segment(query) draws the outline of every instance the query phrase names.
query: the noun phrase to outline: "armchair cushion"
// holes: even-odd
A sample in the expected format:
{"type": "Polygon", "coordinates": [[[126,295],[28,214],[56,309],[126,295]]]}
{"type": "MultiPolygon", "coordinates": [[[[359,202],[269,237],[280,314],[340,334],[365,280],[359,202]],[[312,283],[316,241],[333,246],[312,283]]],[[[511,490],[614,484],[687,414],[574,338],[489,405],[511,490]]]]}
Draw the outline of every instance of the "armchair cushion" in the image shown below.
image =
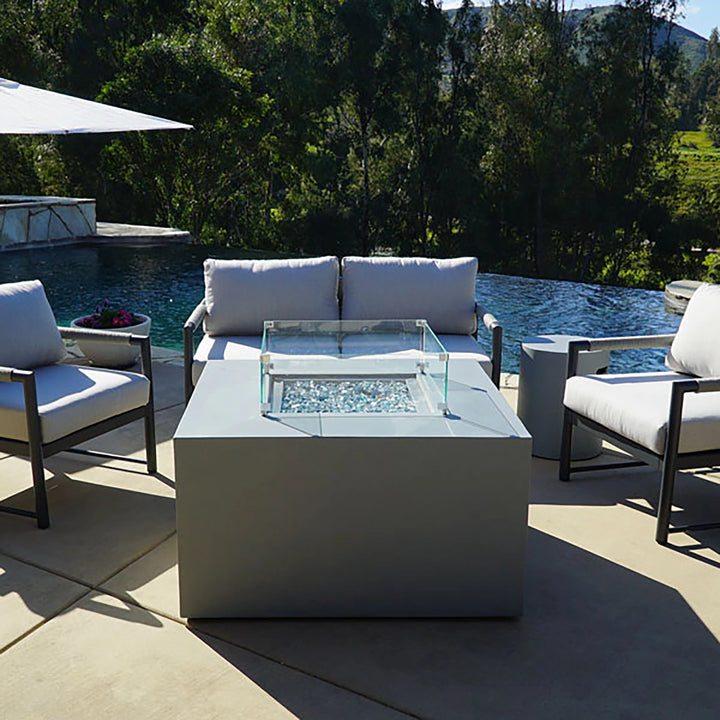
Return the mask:
{"type": "Polygon", "coordinates": [[[56,321],[40,280],[13,282],[0,285],[0,365],[21,369],[30,369],[59,362],[66,354],[57,326],[56,321]]]}
{"type": "Polygon", "coordinates": [[[206,306],[205,331],[212,336],[233,335],[262,335],[264,321],[274,319],[294,320],[301,319],[331,320],[339,318],[338,287],[339,263],[335,256],[317,258],[278,260],[227,260],[207,259],[204,264],[206,306]]]}
{"type": "MultiPolygon", "coordinates": [[[[675,372],[657,372],[610,375],[573,376],[567,380],[564,399],[565,406],[581,415],[658,454],[664,453],[673,380],[687,379],[675,372]]],[[[678,452],[683,453],[720,449],[720,393],[709,392],[701,394],[689,393],[684,398],[682,422],[678,452]]]]}
{"type": "Polygon", "coordinates": [[[703,284],[695,291],[688,304],[677,333],[666,359],[667,367],[678,372],[703,377],[720,377],[720,285],[703,284]]]}
{"type": "Polygon", "coordinates": [[[380,257],[368,258],[350,256],[342,259],[343,296],[342,319],[426,319],[435,333],[472,334],[476,331],[475,300],[475,286],[477,271],[477,259],[470,257],[446,259],[380,257]]]}
{"type": "MultiPolygon", "coordinates": [[[[150,390],[150,382],[144,375],[91,367],[57,364],[35,369],[35,377],[43,443],[48,443],[95,423],[147,404],[150,390]]],[[[0,383],[0,437],[23,441],[28,439],[22,383],[0,383]]]]}

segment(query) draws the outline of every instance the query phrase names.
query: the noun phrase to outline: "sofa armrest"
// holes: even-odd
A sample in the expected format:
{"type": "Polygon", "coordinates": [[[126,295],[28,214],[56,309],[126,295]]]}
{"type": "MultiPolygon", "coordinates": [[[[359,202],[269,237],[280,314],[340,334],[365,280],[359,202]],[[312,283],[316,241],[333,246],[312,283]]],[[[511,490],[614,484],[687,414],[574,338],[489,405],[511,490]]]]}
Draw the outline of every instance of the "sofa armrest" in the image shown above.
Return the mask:
{"type": "Polygon", "coordinates": [[[629,336],[576,340],[568,343],[568,370],[567,377],[573,377],[577,372],[577,365],[579,352],[584,351],[604,350],[606,351],[628,349],[644,349],[664,347],[669,347],[675,338],[675,334],[659,334],[661,335],[629,336]]]}
{"type": "Polygon", "coordinates": [[[192,366],[195,349],[194,344],[194,334],[201,325],[207,313],[207,308],[204,298],[194,309],[186,321],[183,327],[183,354],[184,376],[185,400],[187,404],[193,391],[192,372],[192,366]]]}
{"type": "Polygon", "coordinates": [[[500,378],[502,358],[502,339],[503,333],[501,325],[494,315],[487,311],[483,306],[476,302],[475,307],[475,311],[478,321],[478,327],[481,321],[488,331],[490,331],[492,339],[491,362],[491,379],[495,386],[499,388],[500,382],[500,378]]]}

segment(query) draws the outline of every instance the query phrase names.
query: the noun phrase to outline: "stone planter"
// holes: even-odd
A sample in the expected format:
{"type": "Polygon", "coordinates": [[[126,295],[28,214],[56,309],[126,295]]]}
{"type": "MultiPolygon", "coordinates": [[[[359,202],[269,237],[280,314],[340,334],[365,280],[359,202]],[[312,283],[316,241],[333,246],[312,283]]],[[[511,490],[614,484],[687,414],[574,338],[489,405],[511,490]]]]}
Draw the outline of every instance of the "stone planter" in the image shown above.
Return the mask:
{"type": "MultiPolygon", "coordinates": [[[[79,348],[88,359],[96,366],[111,368],[128,368],[136,362],[140,354],[140,346],[130,345],[120,345],[100,340],[78,339],[77,343],[79,348]]],[[[145,336],[149,336],[151,323],[150,317],[138,313],[134,313],[143,320],[140,324],[121,328],[108,328],[108,331],[145,336]]],[[[71,327],[92,331],[92,329],[84,327],[78,323],[83,318],[76,318],[71,323],[71,327]]]]}

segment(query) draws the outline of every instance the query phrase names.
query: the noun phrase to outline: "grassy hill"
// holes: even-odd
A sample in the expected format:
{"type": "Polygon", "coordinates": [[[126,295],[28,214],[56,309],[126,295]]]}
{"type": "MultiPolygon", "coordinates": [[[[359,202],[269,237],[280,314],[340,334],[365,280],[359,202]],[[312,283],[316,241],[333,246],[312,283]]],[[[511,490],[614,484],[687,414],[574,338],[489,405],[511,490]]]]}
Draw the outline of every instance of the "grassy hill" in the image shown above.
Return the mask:
{"type": "MultiPolygon", "coordinates": [[[[706,39],[694,32],[676,23],[671,23],[669,38],[667,24],[658,29],[656,39],[658,46],[666,42],[677,43],[689,62],[691,71],[694,71],[705,58],[706,39]]],[[[614,9],[612,5],[602,7],[593,7],[581,9],[571,9],[568,13],[569,22],[575,26],[583,22],[599,22],[614,9]]],[[[483,23],[489,12],[489,7],[475,7],[472,14],[479,14],[483,23]]],[[[449,10],[448,15],[452,18],[457,10],[449,10]]]]}
{"type": "Polygon", "coordinates": [[[688,168],[687,182],[697,182],[707,185],[720,185],[720,147],[715,146],[705,132],[699,131],[684,131],[677,134],[678,147],[681,158],[688,168]]]}

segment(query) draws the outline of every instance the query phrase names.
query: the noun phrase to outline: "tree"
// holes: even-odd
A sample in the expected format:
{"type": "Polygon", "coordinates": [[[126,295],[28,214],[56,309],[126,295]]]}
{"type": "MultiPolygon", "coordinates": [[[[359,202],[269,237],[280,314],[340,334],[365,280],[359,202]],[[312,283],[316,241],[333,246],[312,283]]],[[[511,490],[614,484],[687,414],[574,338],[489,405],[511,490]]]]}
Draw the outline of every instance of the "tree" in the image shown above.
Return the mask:
{"type": "Polygon", "coordinates": [[[709,61],[713,61],[720,60],[720,35],[717,26],[711,30],[710,35],[706,44],[706,59],[709,61]]]}
{"type": "MultiPolygon", "coordinates": [[[[625,6],[616,8],[595,31],[588,56],[588,86],[592,107],[588,114],[594,195],[589,206],[595,209],[595,226],[591,251],[593,257],[586,257],[585,266],[593,262],[605,264],[604,278],[610,282],[617,282],[625,266],[641,248],[661,249],[663,244],[651,245],[669,215],[661,208],[675,190],[677,175],[677,156],[674,149],[674,110],[669,101],[680,61],[677,47],[666,43],[658,48],[655,40],[658,26],[666,23],[668,30],[678,3],[662,0],[627,0],[625,6]]],[[[602,272],[596,264],[596,273],[602,272]]]]}
{"type": "Polygon", "coordinates": [[[362,254],[367,254],[377,242],[371,227],[371,207],[374,198],[371,183],[371,165],[376,151],[386,140],[386,129],[393,124],[395,109],[393,93],[400,59],[389,31],[398,3],[391,0],[346,0],[337,8],[337,70],[341,103],[335,110],[336,123],[350,131],[356,139],[361,175],[361,201],[359,231],[362,254]]]}
{"type": "Polygon", "coordinates": [[[122,136],[103,152],[103,172],[111,190],[103,195],[109,211],[127,211],[130,206],[135,218],[188,228],[194,236],[223,242],[236,237],[251,245],[263,236],[265,227],[262,216],[263,186],[256,150],[268,109],[268,98],[254,96],[248,73],[224,65],[212,48],[200,38],[181,34],[170,37],[159,35],[128,52],[121,73],[103,87],[100,100],[125,104],[150,114],[165,114],[193,124],[195,129],[186,133],[143,133],[122,136]],[[121,206],[112,207],[113,198],[121,198],[121,206]]]}
{"type": "Polygon", "coordinates": [[[708,99],[705,106],[705,112],[703,122],[704,127],[710,138],[716,145],[720,145],[720,88],[714,96],[708,99]]]}
{"type": "Polygon", "coordinates": [[[512,2],[494,2],[487,25],[482,31],[479,45],[476,78],[483,120],[478,131],[486,133],[485,150],[480,162],[488,186],[489,198],[500,214],[503,227],[514,227],[517,240],[524,239],[522,254],[532,262],[534,271],[543,277],[556,274],[556,252],[553,226],[563,222],[560,211],[569,189],[566,184],[576,173],[575,165],[577,161],[575,109],[577,95],[575,82],[578,59],[567,23],[562,0],[516,0],[512,2]]]}

